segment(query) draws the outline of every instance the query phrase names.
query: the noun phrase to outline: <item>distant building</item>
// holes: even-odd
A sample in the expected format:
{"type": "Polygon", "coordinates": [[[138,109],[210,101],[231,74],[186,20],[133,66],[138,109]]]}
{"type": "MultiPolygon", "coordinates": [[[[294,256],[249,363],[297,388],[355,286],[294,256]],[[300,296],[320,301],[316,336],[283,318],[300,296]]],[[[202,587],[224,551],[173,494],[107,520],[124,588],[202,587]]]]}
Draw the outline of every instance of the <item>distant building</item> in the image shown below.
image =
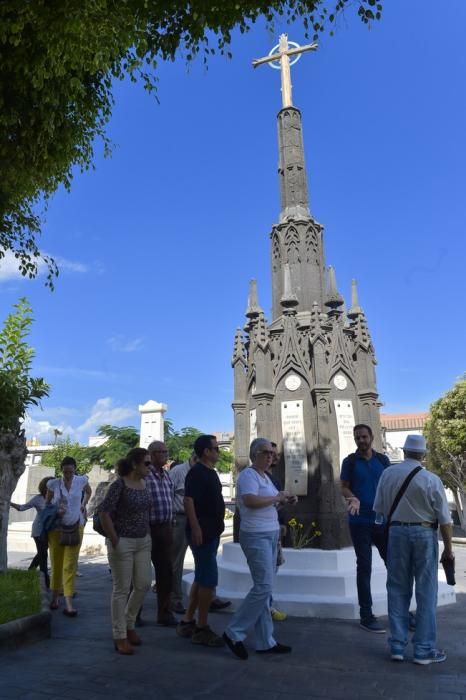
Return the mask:
{"type": "Polygon", "coordinates": [[[403,460],[403,453],[402,448],[408,434],[421,434],[429,412],[419,412],[417,413],[389,414],[380,414],[383,439],[386,451],[391,461],[399,461],[403,460]]]}
{"type": "Polygon", "coordinates": [[[213,432],[212,435],[214,435],[220,448],[230,452],[232,451],[232,448],[234,436],[234,432],[223,431],[225,432],[213,432]]]}

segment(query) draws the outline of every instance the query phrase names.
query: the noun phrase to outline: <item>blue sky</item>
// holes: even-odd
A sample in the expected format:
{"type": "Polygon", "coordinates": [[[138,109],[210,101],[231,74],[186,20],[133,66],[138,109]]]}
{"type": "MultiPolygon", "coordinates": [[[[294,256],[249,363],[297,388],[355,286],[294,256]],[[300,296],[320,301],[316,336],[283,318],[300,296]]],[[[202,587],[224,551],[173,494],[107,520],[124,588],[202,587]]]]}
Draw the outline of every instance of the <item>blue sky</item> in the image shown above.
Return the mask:
{"type": "MultiPolygon", "coordinates": [[[[103,423],[139,425],[137,406],[151,398],[168,404],[168,415],[179,429],[190,424],[206,431],[232,429],[232,375],[230,364],[235,327],[243,325],[249,278],[257,278],[260,301],[270,321],[269,231],[278,218],[276,114],[281,105],[279,74],[265,66],[253,71],[250,60],[267,54],[286,27],[278,23],[275,37],[259,24],[247,35],[234,35],[231,60],[213,56],[206,71],[200,61],[187,67],[183,60],[159,65],[159,104],[138,85],[119,83],[115,89],[116,107],[107,131],[115,146],[112,158],[103,160],[99,145],[95,171],[75,175],[71,194],[59,191],[50,204],[40,245],[63,262],[53,294],[39,281],[18,280],[8,260],[0,265],[3,318],[20,295],[28,296],[36,319],[30,339],[36,350],[35,371],[53,385],[51,396],[30,417],[27,432],[47,442],[55,425],[82,442],[103,423]]],[[[464,277],[466,208],[464,127],[466,119],[464,32],[466,5],[462,0],[445,0],[441,14],[434,0],[386,1],[383,20],[368,30],[349,12],[334,36],[321,39],[319,52],[305,55],[292,70],[294,104],[302,110],[311,212],[325,227],[326,262],[335,267],[339,290],[349,302],[351,279],[355,277],[376,350],[378,386],[385,413],[424,410],[465,371],[464,277]]],[[[307,44],[301,26],[288,28],[289,39],[307,44]]]]}

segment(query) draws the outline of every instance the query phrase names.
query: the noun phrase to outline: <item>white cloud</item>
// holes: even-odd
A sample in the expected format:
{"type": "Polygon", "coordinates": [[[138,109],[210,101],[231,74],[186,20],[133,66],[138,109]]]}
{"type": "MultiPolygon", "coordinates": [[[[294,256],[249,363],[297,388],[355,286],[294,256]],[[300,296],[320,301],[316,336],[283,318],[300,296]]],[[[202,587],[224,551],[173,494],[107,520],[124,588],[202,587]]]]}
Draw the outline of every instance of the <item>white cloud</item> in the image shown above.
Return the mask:
{"type": "MultiPolygon", "coordinates": [[[[0,283],[15,279],[16,280],[29,279],[28,277],[23,277],[19,269],[19,262],[12,251],[6,251],[4,256],[0,260],[0,283]]],[[[50,256],[54,257],[60,271],[76,273],[87,273],[90,269],[88,265],[76,261],[72,261],[62,257],[50,256]]],[[[37,259],[38,271],[38,277],[47,271],[47,264],[41,259],[37,259]]]]}
{"type": "Polygon", "coordinates": [[[37,438],[41,444],[52,444],[55,438],[53,430],[58,429],[65,436],[75,437],[75,431],[73,427],[63,422],[53,423],[46,419],[38,420],[29,416],[27,416],[24,421],[23,425],[28,439],[37,438]]]}
{"type": "Polygon", "coordinates": [[[27,438],[37,437],[42,444],[52,443],[54,439],[53,429],[58,428],[64,437],[68,436],[73,440],[86,444],[89,435],[94,434],[100,426],[105,424],[116,425],[131,419],[135,419],[138,415],[137,407],[133,406],[116,405],[111,397],[105,397],[97,400],[91,408],[85,420],[77,425],[72,425],[68,422],[63,421],[53,422],[53,416],[58,418],[60,411],[65,418],[77,413],[76,409],[67,409],[63,407],[43,411],[40,419],[36,416],[27,416],[24,422],[27,438]]]}
{"type": "Polygon", "coordinates": [[[137,416],[137,409],[133,406],[114,406],[112,397],[98,399],[91,409],[89,417],[80,425],[76,428],[76,432],[80,434],[86,434],[96,429],[104,424],[108,424],[115,425],[126,419],[137,416]]]}
{"type": "Polygon", "coordinates": [[[133,352],[140,350],[143,346],[144,342],[144,338],[136,338],[132,339],[122,337],[124,336],[116,335],[109,338],[107,342],[113,351],[126,353],[133,352]]]}

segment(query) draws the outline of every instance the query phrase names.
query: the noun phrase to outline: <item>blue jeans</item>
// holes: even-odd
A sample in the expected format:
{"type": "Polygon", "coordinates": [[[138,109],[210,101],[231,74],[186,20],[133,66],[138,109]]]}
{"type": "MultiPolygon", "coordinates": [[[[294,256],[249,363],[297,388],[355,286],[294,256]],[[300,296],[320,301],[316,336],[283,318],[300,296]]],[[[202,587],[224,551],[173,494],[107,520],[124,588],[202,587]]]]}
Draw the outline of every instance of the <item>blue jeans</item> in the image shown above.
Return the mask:
{"type": "Polygon", "coordinates": [[[203,587],[208,588],[215,589],[218,583],[217,552],[221,538],[217,537],[198,546],[188,542],[192,551],[195,567],[194,581],[203,587]]]}
{"type": "Polygon", "coordinates": [[[357,582],[358,600],[360,608],[360,614],[361,620],[369,620],[372,616],[372,600],[370,583],[372,566],[372,545],[376,546],[383,561],[386,562],[386,548],[385,527],[372,524],[362,524],[349,522],[349,526],[357,561],[357,582]]]}
{"type": "Polygon", "coordinates": [[[412,595],[414,580],[417,606],[415,633],[413,637],[414,655],[420,657],[427,656],[436,644],[436,613],[438,582],[438,537],[437,530],[420,526],[395,525],[390,527],[387,564],[388,573],[387,577],[388,611],[391,636],[389,640],[392,653],[402,653],[407,645],[409,606],[412,595]]]}
{"type": "Polygon", "coordinates": [[[225,631],[228,637],[234,641],[242,641],[246,638],[249,628],[254,626],[257,650],[269,649],[277,644],[273,636],[273,623],[270,610],[270,602],[276,568],[279,530],[270,532],[246,532],[240,531],[239,539],[241,547],[247,560],[253,582],[253,586],[234,615],[229,625],[225,631]]]}

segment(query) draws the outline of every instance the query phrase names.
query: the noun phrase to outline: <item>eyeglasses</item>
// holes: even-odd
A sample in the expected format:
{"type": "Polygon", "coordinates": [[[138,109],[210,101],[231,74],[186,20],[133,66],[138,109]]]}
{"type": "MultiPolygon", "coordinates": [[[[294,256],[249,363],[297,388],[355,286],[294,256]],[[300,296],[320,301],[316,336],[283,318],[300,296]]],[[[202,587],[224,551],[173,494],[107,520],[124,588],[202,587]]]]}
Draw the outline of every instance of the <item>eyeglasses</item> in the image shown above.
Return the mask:
{"type": "Polygon", "coordinates": [[[152,462],[151,464],[151,461],[144,461],[144,465],[147,466],[151,466],[152,462]]]}

